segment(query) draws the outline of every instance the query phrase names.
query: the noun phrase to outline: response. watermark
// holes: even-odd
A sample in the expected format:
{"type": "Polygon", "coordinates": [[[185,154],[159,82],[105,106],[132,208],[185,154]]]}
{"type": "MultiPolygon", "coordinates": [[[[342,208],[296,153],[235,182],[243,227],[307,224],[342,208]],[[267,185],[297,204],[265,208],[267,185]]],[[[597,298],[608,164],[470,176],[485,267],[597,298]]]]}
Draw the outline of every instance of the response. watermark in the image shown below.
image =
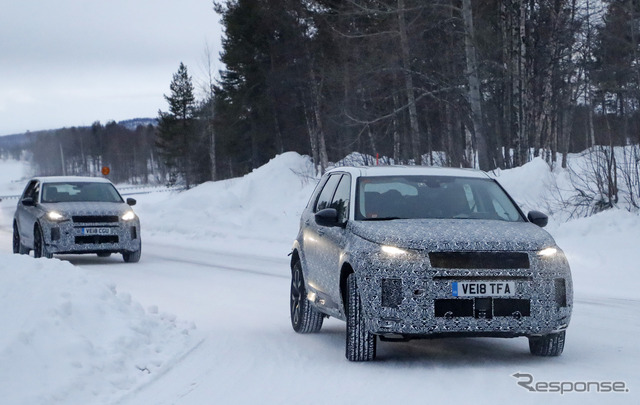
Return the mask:
{"type": "Polygon", "coordinates": [[[562,395],[569,393],[625,393],[629,392],[626,382],[622,381],[536,381],[532,374],[519,372],[511,375],[520,381],[516,383],[530,392],[541,393],[559,393],[562,395]]]}

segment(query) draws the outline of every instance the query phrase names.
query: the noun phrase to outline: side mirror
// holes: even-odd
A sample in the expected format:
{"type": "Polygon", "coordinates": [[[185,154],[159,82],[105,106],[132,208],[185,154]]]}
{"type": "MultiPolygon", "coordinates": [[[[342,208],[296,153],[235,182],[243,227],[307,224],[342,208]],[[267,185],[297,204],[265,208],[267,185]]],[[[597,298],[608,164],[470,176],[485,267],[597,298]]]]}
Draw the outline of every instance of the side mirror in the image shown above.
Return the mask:
{"type": "Polygon", "coordinates": [[[25,206],[34,206],[36,205],[34,199],[31,197],[27,197],[23,199],[22,199],[21,203],[25,206]]]}
{"type": "Polygon", "coordinates": [[[330,227],[338,226],[342,225],[338,221],[338,213],[336,209],[332,208],[326,208],[319,211],[315,214],[315,220],[318,225],[330,227]]]}
{"type": "Polygon", "coordinates": [[[548,216],[541,212],[537,211],[530,211],[527,216],[528,220],[536,225],[540,227],[545,227],[548,223],[548,216]]]}
{"type": "Polygon", "coordinates": [[[126,202],[128,205],[132,206],[136,205],[137,201],[133,198],[128,198],[127,197],[126,202]]]}

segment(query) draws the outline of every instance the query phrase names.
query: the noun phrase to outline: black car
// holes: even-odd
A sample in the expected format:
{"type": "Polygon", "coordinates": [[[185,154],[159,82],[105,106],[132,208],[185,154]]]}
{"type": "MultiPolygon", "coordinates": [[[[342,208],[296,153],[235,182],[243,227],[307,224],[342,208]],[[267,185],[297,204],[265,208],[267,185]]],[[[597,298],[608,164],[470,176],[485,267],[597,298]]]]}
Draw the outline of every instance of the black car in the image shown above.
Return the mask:
{"type": "Polygon", "coordinates": [[[573,292],[570,269],[564,254],[543,227],[548,221],[544,214],[534,211],[525,216],[504,189],[484,172],[464,169],[389,167],[335,168],[322,177],[301,217],[300,230],[292,250],[290,308],[292,327],[298,333],[319,332],[325,317],[332,316],[347,322],[346,357],[355,362],[375,359],[377,338],[387,341],[442,337],[528,337],[530,353],[541,356],[557,356],[563,352],[566,331],[571,317],[573,292]]]}

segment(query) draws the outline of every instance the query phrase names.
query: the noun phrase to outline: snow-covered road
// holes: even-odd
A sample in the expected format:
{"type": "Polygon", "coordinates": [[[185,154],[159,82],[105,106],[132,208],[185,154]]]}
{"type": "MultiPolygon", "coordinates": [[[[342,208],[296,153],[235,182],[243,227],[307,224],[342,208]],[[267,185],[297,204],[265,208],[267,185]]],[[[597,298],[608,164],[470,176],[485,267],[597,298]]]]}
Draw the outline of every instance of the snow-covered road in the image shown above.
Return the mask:
{"type": "MultiPolygon", "coordinates": [[[[239,252],[196,249],[178,244],[169,245],[146,238],[142,262],[132,265],[123,263],[119,254],[106,259],[93,256],[63,256],[59,258],[115,283],[119,291],[128,292],[145,307],[155,305],[183,320],[194,321],[204,340],[189,355],[142,387],[125,395],[122,404],[284,403],[304,399],[304,403],[390,403],[419,404],[441,400],[460,401],[536,403],[543,402],[600,403],[614,396],[616,403],[636,403],[638,397],[632,390],[640,388],[637,363],[633,359],[640,359],[637,337],[640,333],[640,301],[609,298],[577,297],[565,353],[559,358],[536,358],[529,355],[526,339],[449,339],[416,341],[405,343],[379,343],[379,361],[368,364],[351,364],[344,359],[344,324],[330,319],[318,335],[297,335],[291,330],[288,314],[288,290],[287,257],[275,261],[272,257],[248,256],[239,252]],[[518,372],[531,374],[538,381],[624,381],[632,392],[623,394],[585,393],[550,394],[531,393],[516,384],[519,380],[511,375],[518,372]]],[[[9,232],[0,233],[1,252],[7,252],[10,245],[9,232]]]]}
{"type": "MultiPolygon", "coordinates": [[[[416,404],[437,403],[587,403],[640,404],[640,348],[637,342],[640,335],[640,300],[633,298],[638,276],[614,280],[622,286],[620,296],[606,285],[599,291],[589,276],[594,271],[587,266],[597,247],[589,244],[589,233],[570,232],[564,236],[567,256],[581,259],[572,262],[576,288],[575,307],[563,355],[557,358],[541,358],[530,356],[526,338],[508,339],[474,338],[427,340],[398,343],[379,342],[377,361],[370,363],[349,363],[344,356],[344,323],[331,319],[327,320],[319,334],[298,335],[291,329],[288,311],[289,279],[287,245],[290,229],[276,234],[272,239],[249,234],[241,227],[207,229],[210,234],[184,235],[179,229],[165,230],[147,207],[144,197],[140,197],[140,211],[147,214],[151,230],[145,233],[143,215],[143,256],[138,264],[125,264],[119,254],[104,259],[93,256],[58,256],[54,259],[69,262],[89,275],[115,285],[119,293],[128,293],[150,313],[166,313],[196,325],[194,344],[188,352],[162,365],[142,383],[129,390],[99,392],[92,403],[145,404],[259,404],[303,403],[307,404],[380,403],[416,404]],[[613,393],[582,392],[554,393],[531,392],[517,384],[516,372],[530,374],[536,383],[564,382],[566,387],[581,388],[580,382],[624,382],[629,392],[613,393]],[[582,284],[590,288],[577,288],[582,284]]],[[[4,218],[0,223],[0,255],[10,253],[11,237],[9,222],[4,218]]],[[[600,249],[607,250],[607,241],[603,238],[600,249]]],[[[622,273],[611,270],[616,278],[622,273]]]]}

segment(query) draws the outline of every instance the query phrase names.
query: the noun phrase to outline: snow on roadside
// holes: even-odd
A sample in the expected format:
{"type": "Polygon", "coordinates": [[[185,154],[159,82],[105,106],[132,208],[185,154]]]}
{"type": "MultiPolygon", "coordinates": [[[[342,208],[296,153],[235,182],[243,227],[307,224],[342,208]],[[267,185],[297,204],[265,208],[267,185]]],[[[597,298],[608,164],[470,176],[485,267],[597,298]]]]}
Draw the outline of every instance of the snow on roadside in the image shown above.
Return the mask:
{"type": "Polygon", "coordinates": [[[240,178],[205,183],[185,192],[170,194],[163,193],[145,198],[134,208],[143,221],[142,231],[157,238],[165,237],[170,241],[179,236],[195,246],[202,244],[219,249],[257,242],[269,245],[274,256],[280,257],[287,254],[298,230],[300,216],[317,181],[310,158],[293,152],[288,152],[276,157],[263,166],[240,178]]]}
{"type": "Polygon", "coordinates": [[[155,306],[145,310],[128,295],[117,293],[115,286],[109,286],[101,279],[64,261],[31,258],[26,256],[0,254],[0,323],[3,331],[0,335],[0,397],[3,403],[14,404],[93,403],[111,403],[128,392],[158,376],[199,343],[195,326],[176,321],[173,315],[159,313],[155,306]]]}
{"type": "MultiPolygon", "coordinates": [[[[545,229],[554,237],[567,256],[572,269],[576,298],[599,296],[626,299],[637,299],[637,287],[640,283],[640,277],[636,269],[640,259],[640,250],[638,246],[640,239],[640,213],[629,212],[621,208],[608,210],[589,217],[567,220],[569,214],[561,209],[551,212],[552,208],[558,205],[556,199],[563,193],[565,197],[572,191],[567,170],[559,169],[552,171],[547,163],[540,157],[520,167],[507,170],[492,172],[494,176],[516,201],[526,214],[529,210],[538,210],[550,214],[549,223],[545,229]]],[[[584,158],[579,155],[571,155],[572,163],[579,166],[578,160],[584,158]]]]}
{"type": "Polygon", "coordinates": [[[620,299],[638,299],[638,287],[640,283],[640,275],[637,270],[640,259],[640,213],[634,213],[619,209],[611,209],[586,218],[581,218],[570,221],[549,229],[559,246],[564,250],[571,265],[575,292],[577,298],[590,297],[606,297],[620,299]]]}

